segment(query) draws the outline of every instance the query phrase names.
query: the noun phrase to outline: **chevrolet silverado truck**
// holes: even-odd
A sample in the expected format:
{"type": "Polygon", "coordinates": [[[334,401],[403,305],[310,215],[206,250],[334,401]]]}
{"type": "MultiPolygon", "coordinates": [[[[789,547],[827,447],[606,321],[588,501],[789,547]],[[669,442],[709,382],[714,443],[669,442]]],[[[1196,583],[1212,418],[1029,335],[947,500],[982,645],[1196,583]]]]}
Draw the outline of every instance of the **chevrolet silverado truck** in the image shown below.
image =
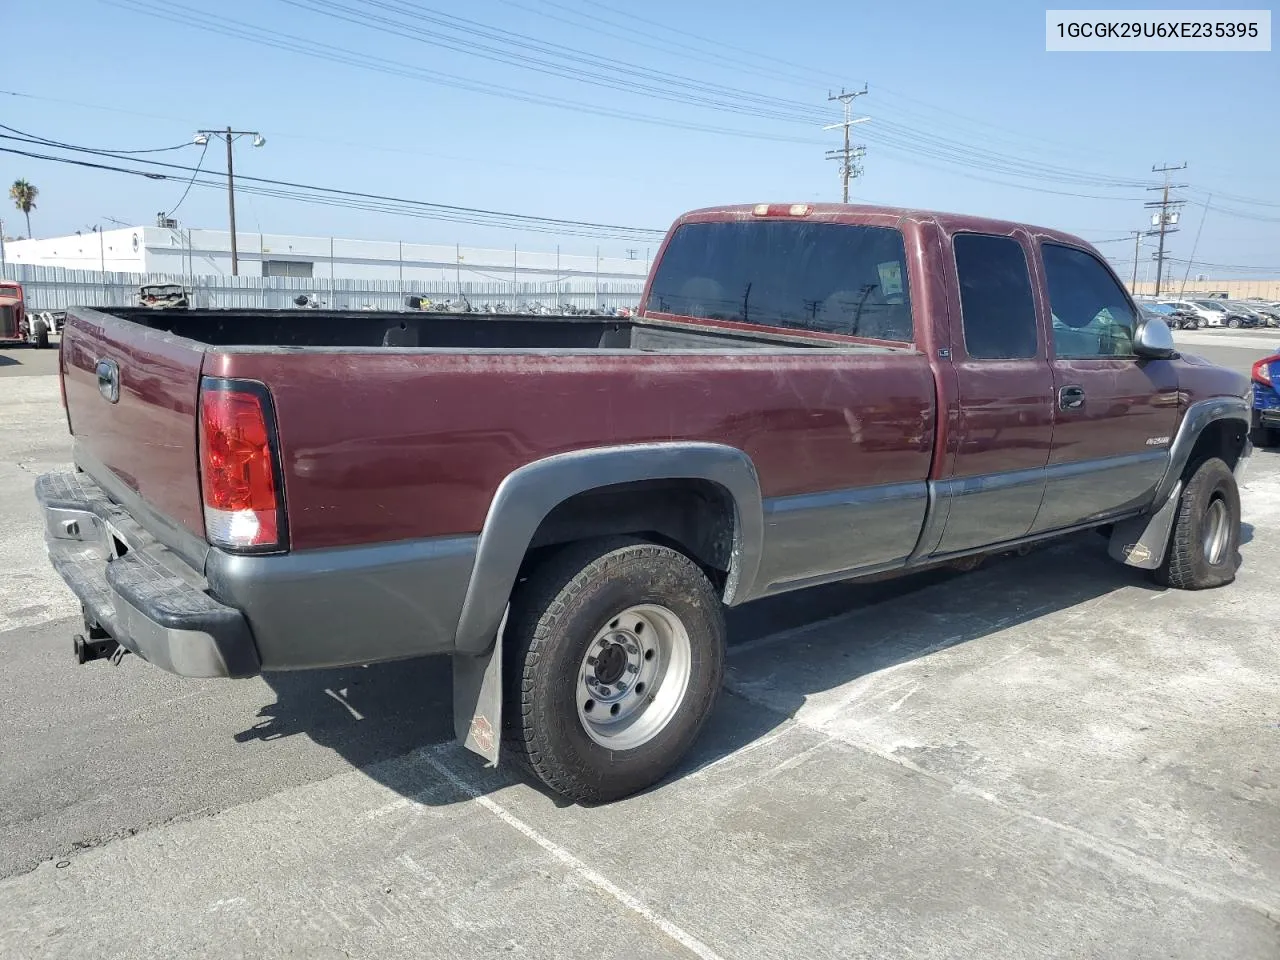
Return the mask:
{"type": "Polygon", "coordinates": [[[1084,240],[1050,229],[974,217],[851,205],[765,204],[704,209],[680,217],[667,234],[634,317],[530,317],[352,311],[70,310],[59,362],[76,469],[38,478],[52,563],[83,603],[86,632],[74,639],[80,660],[127,652],[186,677],[229,677],[448,654],[452,659],[455,731],[467,747],[491,760],[514,759],[559,793],[581,802],[606,802],[644,789],[669,773],[694,742],[720,691],[726,644],[725,608],[824,583],[961,563],[1094,527],[1109,535],[1111,556],[1174,588],[1201,589],[1230,583],[1241,559],[1238,475],[1251,452],[1249,383],[1240,375],[1178,352],[1163,320],[1143,317],[1110,268],[1084,240]]]}

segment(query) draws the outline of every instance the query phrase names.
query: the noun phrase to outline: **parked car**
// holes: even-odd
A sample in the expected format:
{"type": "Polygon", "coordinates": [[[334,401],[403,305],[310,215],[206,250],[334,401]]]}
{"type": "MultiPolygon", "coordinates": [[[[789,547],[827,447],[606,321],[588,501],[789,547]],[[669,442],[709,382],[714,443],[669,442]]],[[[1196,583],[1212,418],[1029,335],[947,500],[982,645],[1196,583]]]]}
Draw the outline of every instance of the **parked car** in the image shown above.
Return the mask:
{"type": "Polygon", "coordinates": [[[50,313],[29,314],[26,308],[24,290],[18,282],[0,281],[0,344],[7,342],[24,343],[37,348],[49,348],[50,336],[55,330],[56,322],[50,313]]]}
{"type": "Polygon", "coordinates": [[[1255,325],[1256,319],[1238,310],[1234,310],[1227,306],[1226,301],[1219,299],[1198,299],[1191,302],[1198,308],[1201,315],[1209,318],[1207,325],[1213,327],[1219,327],[1238,328],[1255,325]]]}
{"type": "Polygon", "coordinates": [[[1242,316],[1246,319],[1245,326],[1268,327],[1268,315],[1255,304],[1232,300],[1223,301],[1228,310],[1242,316]]]}
{"type": "Polygon", "coordinates": [[[138,301],[139,306],[150,309],[188,309],[191,305],[190,293],[186,287],[181,284],[173,283],[158,283],[139,286],[138,301]]]}
{"type": "Polygon", "coordinates": [[[72,640],[81,661],[128,650],[177,675],[234,677],[449,653],[458,739],[493,762],[513,758],[565,797],[596,803],[629,795],[660,780],[691,747],[717,699],[725,664],[725,608],[819,584],[961,564],[1085,529],[1108,527],[1110,556],[1171,587],[1194,590],[1231,583],[1239,566],[1240,508],[1235,476],[1251,453],[1246,376],[1177,353],[1167,324],[1140,313],[1107,263],[1088,243],[1062,232],[973,217],[840,205],[767,204],[703,209],[678,218],[658,253],[635,318],[314,311],[303,325],[253,311],[71,310],[59,361],[77,470],[44,474],[37,482],[52,563],[83,603],[86,633],[72,640]]]}
{"type": "Polygon", "coordinates": [[[1280,446],[1280,350],[1253,363],[1251,374],[1252,390],[1252,442],[1259,447],[1271,447],[1280,446]]]}
{"type": "Polygon", "coordinates": [[[1184,317],[1190,317],[1195,319],[1197,328],[1202,328],[1210,326],[1212,321],[1216,316],[1214,312],[1204,309],[1191,301],[1178,299],[1161,300],[1161,303],[1170,307],[1184,317]]]}
{"type": "Polygon", "coordinates": [[[1194,330],[1200,327],[1200,317],[1192,310],[1167,301],[1143,301],[1140,305],[1163,317],[1168,324],[1174,329],[1181,329],[1194,330]]]}

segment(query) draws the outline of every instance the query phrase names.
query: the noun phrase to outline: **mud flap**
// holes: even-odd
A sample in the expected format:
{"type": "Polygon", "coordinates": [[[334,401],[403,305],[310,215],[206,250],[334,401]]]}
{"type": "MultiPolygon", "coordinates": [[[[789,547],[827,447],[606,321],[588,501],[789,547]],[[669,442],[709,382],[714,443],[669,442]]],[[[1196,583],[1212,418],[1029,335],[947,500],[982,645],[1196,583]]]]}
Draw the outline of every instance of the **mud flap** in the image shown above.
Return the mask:
{"type": "Polygon", "coordinates": [[[1113,559],[1130,566],[1150,570],[1159,568],[1163,562],[1170,538],[1171,529],[1177,513],[1183,484],[1179,481],[1162,507],[1153,514],[1145,514],[1115,524],[1110,538],[1108,552],[1113,559]]]}
{"type": "Polygon", "coordinates": [[[487,652],[478,656],[454,655],[453,660],[453,693],[455,736],[463,746],[485,758],[493,767],[498,765],[502,725],[502,660],[503,640],[509,612],[509,608],[504,613],[494,641],[487,652]]]}

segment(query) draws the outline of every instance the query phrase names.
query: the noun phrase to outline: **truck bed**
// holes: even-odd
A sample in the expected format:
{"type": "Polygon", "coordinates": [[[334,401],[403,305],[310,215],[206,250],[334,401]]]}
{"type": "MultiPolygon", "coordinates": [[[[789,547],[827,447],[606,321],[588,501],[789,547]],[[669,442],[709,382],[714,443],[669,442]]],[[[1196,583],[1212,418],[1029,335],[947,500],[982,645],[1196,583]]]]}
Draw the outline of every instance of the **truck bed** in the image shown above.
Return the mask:
{"type": "Polygon", "coordinates": [[[803,348],[894,349],[869,345],[851,345],[847,339],[834,341],[812,331],[797,331],[795,335],[708,326],[705,322],[694,326],[656,320],[594,316],[548,316],[402,312],[295,310],[262,310],[258,311],[111,309],[110,315],[211,346],[377,347],[461,349],[583,349],[656,351],[803,348]]]}
{"type": "MultiPolygon", "coordinates": [[[[685,441],[730,444],[753,458],[765,497],[908,481],[923,490],[933,451],[935,386],[927,357],[910,347],[876,346],[828,336],[624,318],[297,311],[74,310],[69,313],[62,364],[76,462],[118,499],[136,501],[157,515],[152,532],[199,568],[206,548],[197,463],[197,407],[202,378],[242,379],[268,385],[278,424],[292,549],[305,550],[479,532],[496,489],[508,473],[541,458],[586,448],[685,441]],[[118,399],[104,401],[103,363],[116,370],[118,399]]],[[[891,532],[876,559],[899,559],[913,548],[916,531],[907,523],[891,532]]]]}

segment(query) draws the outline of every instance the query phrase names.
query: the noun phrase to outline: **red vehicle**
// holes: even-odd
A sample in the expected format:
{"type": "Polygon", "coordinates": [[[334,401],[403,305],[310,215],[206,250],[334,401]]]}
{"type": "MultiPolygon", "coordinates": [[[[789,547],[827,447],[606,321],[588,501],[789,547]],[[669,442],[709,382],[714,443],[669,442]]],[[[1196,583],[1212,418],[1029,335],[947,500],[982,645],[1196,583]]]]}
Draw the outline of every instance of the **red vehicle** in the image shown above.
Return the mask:
{"type": "Polygon", "coordinates": [[[858,206],[761,205],[706,209],[680,217],[666,238],[635,317],[493,317],[418,313],[71,310],[60,362],[78,470],[39,478],[52,562],[84,603],[88,637],[76,639],[82,659],[125,649],[179,675],[226,676],[451,654],[458,735],[494,762],[502,750],[566,796],[594,802],[628,795],[665,775],[693,742],[718,696],[724,661],[724,607],[818,584],[962,562],[1092,527],[1109,531],[1111,555],[1173,587],[1195,589],[1230,583],[1239,564],[1240,511],[1236,477],[1250,453],[1246,378],[1177,352],[1163,320],[1143,317],[1104,260],[1084,241],[1053,230],[971,217],[858,206]]]}
{"type": "Polygon", "coordinates": [[[24,291],[19,283],[7,281],[0,281],[0,344],[7,341],[26,343],[42,348],[48,348],[52,322],[44,316],[29,316],[25,307],[24,291]]]}

